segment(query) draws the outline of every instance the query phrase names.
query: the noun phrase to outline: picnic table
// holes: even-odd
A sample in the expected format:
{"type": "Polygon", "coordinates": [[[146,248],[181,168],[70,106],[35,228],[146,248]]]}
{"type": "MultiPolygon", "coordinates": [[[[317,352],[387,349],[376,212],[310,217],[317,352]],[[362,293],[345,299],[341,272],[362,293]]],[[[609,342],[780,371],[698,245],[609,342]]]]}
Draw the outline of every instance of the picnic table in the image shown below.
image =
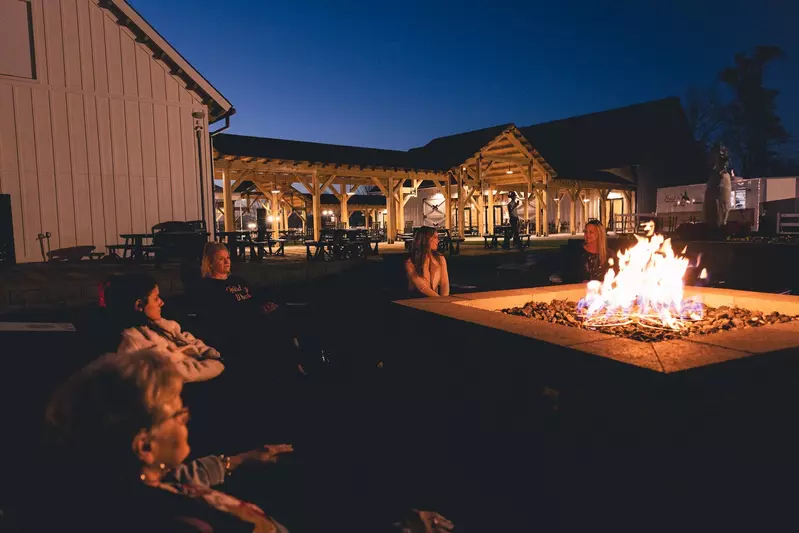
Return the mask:
{"type": "Polygon", "coordinates": [[[321,231],[319,240],[305,240],[307,260],[316,260],[351,259],[356,258],[365,259],[368,253],[378,253],[379,239],[369,237],[367,229],[325,229],[321,231]],[[373,250],[371,244],[375,245],[373,250]]]}
{"type": "Polygon", "coordinates": [[[299,243],[304,242],[305,238],[305,234],[301,230],[295,229],[286,229],[278,231],[282,238],[286,239],[287,242],[291,241],[295,243],[299,243]]]}
{"type": "MultiPolygon", "coordinates": [[[[503,237],[503,243],[502,247],[506,249],[510,247],[510,242],[513,238],[511,226],[507,225],[495,226],[493,234],[484,234],[484,249],[494,249],[499,248],[499,238],[503,237]]],[[[527,233],[519,233],[519,248],[524,249],[530,246],[531,242],[531,234],[527,233]]]]}
{"type": "Polygon", "coordinates": [[[122,255],[121,259],[127,259],[129,250],[131,260],[140,260],[151,251],[152,248],[144,245],[144,240],[153,238],[153,233],[129,233],[125,234],[119,234],[120,238],[125,240],[125,244],[107,245],[108,255],[119,258],[118,252],[122,250],[122,255]]]}

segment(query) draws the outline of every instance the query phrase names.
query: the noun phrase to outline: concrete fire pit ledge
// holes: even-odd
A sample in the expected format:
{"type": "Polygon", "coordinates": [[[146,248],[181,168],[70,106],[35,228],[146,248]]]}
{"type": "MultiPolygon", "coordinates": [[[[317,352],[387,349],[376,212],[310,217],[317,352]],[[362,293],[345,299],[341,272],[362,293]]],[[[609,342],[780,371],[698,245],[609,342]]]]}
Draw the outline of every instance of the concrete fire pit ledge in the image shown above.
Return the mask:
{"type": "MultiPolygon", "coordinates": [[[[597,356],[660,373],[669,374],[749,357],[760,354],[783,353],[799,355],[799,321],[726,331],[708,335],[698,335],[685,339],[656,342],[642,342],[613,336],[595,331],[580,329],[502,313],[501,309],[520,307],[531,301],[548,303],[555,299],[577,301],[585,295],[585,284],[544,287],[466,294],[451,297],[404,300],[395,303],[410,308],[489,328],[589,355],[597,356]]],[[[711,288],[685,287],[685,298],[701,301],[712,307],[733,306],[770,313],[775,311],[789,315],[799,315],[799,296],[794,296],[711,288]]]]}

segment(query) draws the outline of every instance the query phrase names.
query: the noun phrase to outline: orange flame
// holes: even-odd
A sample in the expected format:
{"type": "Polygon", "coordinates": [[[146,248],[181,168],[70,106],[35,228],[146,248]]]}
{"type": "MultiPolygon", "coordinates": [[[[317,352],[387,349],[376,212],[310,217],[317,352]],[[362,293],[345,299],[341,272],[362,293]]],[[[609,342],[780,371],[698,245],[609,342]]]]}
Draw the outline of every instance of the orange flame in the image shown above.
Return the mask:
{"type": "MultiPolygon", "coordinates": [[[[684,290],[683,278],[690,263],[688,258],[674,253],[670,240],[661,235],[653,235],[647,239],[636,235],[637,244],[623,252],[617,252],[618,271],[609,268],[602,282],[592,281],[588,283],[586,296],[579,302],[578,307],[584,316],[584,324],[591,326],[611,326],[637,322],[646,326],[680,330],[685,319],[696,320],[701,318],[701,308],[693,305],[686,305],[683,300],[684,290]]],[[[702,276],[707,278],[707,272],[703,269],[702,276]]]]}

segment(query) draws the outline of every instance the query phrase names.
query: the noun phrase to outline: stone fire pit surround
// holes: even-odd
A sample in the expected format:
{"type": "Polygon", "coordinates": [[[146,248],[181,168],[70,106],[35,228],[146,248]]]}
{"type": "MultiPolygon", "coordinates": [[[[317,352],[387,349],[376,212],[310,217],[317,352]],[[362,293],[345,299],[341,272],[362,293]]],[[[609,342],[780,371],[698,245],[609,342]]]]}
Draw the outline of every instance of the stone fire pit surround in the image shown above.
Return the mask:
{"type": "MultiPolygon", "coordinates": [[[[786,351],[799,351],[799,321],[728,331],[682,339],[653,342],[643,342],[612,336],[596,331],[575,328],[502,313],[501,309],[520,307],[531,301],[548,303],[555,299],[577,301],[585,295],[585,284],[555,286],[466,294],[444,298],[415,299],[396,302],[401,305],[487,327],[595,356],[601,357],[660,373],[672,373],[767,353],[786,351]]],[[[685,298],[699,300],[712,307],[735,306],[765,313],[777,312],[790,315],[799,315],[799,296],[794,296],[710,288],[685,287],[685,298]]]]}

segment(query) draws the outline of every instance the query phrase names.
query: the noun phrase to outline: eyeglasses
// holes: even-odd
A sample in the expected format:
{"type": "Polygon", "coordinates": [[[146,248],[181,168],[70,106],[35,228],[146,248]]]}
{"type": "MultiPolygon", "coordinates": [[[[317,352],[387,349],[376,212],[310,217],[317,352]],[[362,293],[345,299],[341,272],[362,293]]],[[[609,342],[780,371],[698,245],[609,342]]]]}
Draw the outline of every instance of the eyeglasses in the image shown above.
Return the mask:
{"type": "Polygon", "coordinates": [[[187,424],[191,418],[190,411],[188,407],[184,407],[176,412],[161,420],[155,423],[150,429],[151,432],[155,430],[160,426],[169,421],[173,419],[176,419],[183,424],[187,424]]]}

